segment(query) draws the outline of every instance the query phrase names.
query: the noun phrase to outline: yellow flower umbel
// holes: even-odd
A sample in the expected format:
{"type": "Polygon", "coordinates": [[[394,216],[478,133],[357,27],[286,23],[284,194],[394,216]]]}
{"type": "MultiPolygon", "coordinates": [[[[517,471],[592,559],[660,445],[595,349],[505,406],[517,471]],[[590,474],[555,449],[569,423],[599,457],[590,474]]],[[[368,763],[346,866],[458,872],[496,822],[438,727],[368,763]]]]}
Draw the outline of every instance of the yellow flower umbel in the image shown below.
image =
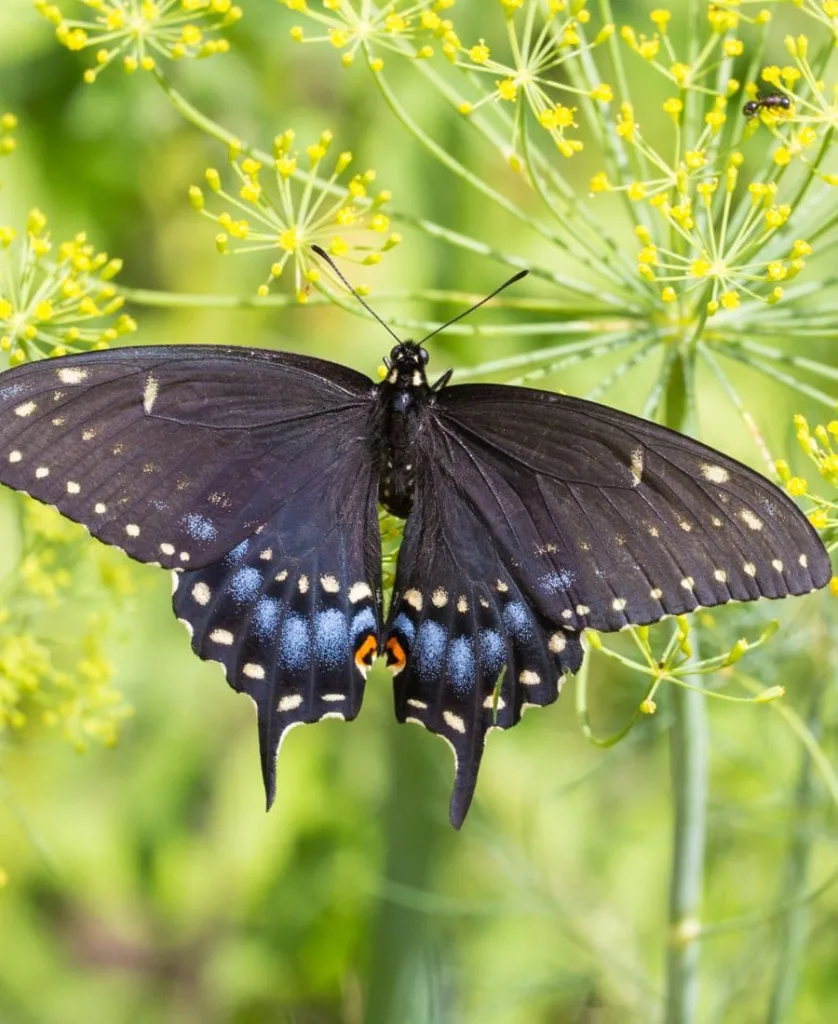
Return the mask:
{"type": "MultiPolygon", "coordinates": [[[[613,98],[611,86],[601,81],[580,83],[579,74],[564,75],[562,66],[571,61],[580,62],[580,57],[608,40],[614,27],[606,24],[591,41],[585,37],[585,28],[591,20],[584,1],[551,0],[545,5],[533,0],[500,0],[506,19],[509,57],[502,60],[495,57],[483,39],[468,48],[449,40],[443,47],[446,54],[456,65],[469,73],[480,91],[478,96],[459,105],[460,114],[469,115],[488,103],[515,106],[521,114],[528,108],[538,125],[547,132],[562,155],[568,158],[583,148],[582,142],[569,134],[577,127],[575,101],[582,97],[605,103],[613,98]]],[[[512,119],[512,152],[514,165],[522,128],[517,112],[512,119]]]]}
{"type": "Polygon", "coordinates": [[[410,0],[376,4],[366,0],[279,0],[285,7],[315,22],[319,29],[318,34],[309,36],[300,25],[293,26],[290,33],[292,38],[299,42],[318,43],[327,42],[341,53],[342,64],[346,67],[352,64],[359,49],[365,46],[370,56],[370,65],[375,72],[383,68],[383,59],[372,54],[375,47],[381,47],[400,54],[425,58],[432,55],[432,48],[427,45],[417,48],[417,40],[430,39],[445,32],[448,23],[438,13],[453,6],[455,0],[410,0]]]}
{"type": "Polygon", "coordinates": [[[0,267],[0,349],[9,354],[10,363],[18,363],[29,359],[97,348],[105,348],[118,337],[137,329],[133,319],[119,312],[124,302],[112,281],[121,268],[121,261],[96,252],[83,233],[54,247],[50,237],[45,216],[36,208],[29,213],[23,238],[10,226],[0,226],[0,248],[4,251],[0,267]]]}
{"type": "Polygon", "coordinates": [[[95,48],[96,66],[84,72],[85,81],[92,84],[103,69],[115,61],[120,61],[125,71],[131,73],[138,69],[153,70],[159,57],[176,60],[186,57],[205,57],[228,51],[230,43],[218,34],[241,17],[243,11],[230,0],[63,0],[60,5],[44,0],[34,0],[35,8],[54,25],[58,41],[72,51],[95,48]]]}
{"type": "Polygon", "coordinates": [[[332,133],[326,130],[317,142],[307,147],[303,159],[306,169],[300,171],[293,131],[287,130],[275,138],[273,167],[268,169],[251,157],[241,158],[237,148],[230,153],[230,164],[236,180],[236,191],[223,189],[220,173],[212,167],[205,174],[208,189],[233,209],[217,213],[206,208],[204,190],[194,185],[189,190],[191,205],[222,228],[215,238],[219,253],[273,252],[275,256],[267,280],[258,288],[259,295],[267,295],[271,283],[284,274],[289,263],[293,265],[295,291],[299,302],[305,302],[312,286],[331,292],[322,264],[310,250],[315,242],[335,256],[368,266],[379,263],[381,254],[400,242],[400,236],[389,233],[389,219],[382,209],[391,196],[387,191],[369,195],[376,173],[371,170],[353,176],[341,184],[353,156],[345,151],[338,156],[327,177],[319,177],[331,145],[332,133]]]}

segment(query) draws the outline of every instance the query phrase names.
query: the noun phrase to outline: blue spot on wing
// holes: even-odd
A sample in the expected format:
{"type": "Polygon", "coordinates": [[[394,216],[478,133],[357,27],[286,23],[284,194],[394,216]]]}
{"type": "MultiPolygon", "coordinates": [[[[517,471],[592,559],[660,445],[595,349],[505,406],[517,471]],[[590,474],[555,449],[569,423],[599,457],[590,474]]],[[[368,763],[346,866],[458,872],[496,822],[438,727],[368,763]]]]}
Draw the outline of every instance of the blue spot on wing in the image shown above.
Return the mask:
{"type": "Polygon", "coordinates": [[[233,564],[241,560],[244,556],[248,549],[249,541],[245,540],[232,549],[225,557],[225,564],[233,564]]]}
{"type": "Polygon", "coordinates": [[[500,672],[506,658],[506,646],[502,637],[496,630],[484,629],[479,632],[479,655],[481,663],[486,673],[493,676],[500,672]]]}
{"type": "Polygon", "coordinates": [[[351,623],[351,633],[353,637],[357,637],[360,633],[368,631],[375,631],[376,627],[376,621],[375,616],[371,608],[368,607],[363,609],[354,616],[351,623]]]}
{"type": "Polygon", "coordinates": [[[233,597],[237,602],[242,603],[252,600],[258,593],[262,584],[262,574],[254,567],[245,567],[238,570],[230,579],[228,586],[233,597]]]}
{"type": "Polygon", "coordinates": [[[416,642],[417,671],[421,678],[432,678],[441,676],[447,640],[447,631],[438,623],[431,621],[424,621],[420,627],[416,642]]]}
{"type": "Polygon", "coordinates": [[[277,632],[281,608],[281,604],[277,599],[264,598],[255,605],[252,620],[252,627],[257,637],[263,641],[268,641],[274,638],[277,632]]]}
{"type": "Polygon", "coordinates": [[[415,628],[414,624],[406,614],[402,611],[396,618],[393,623],[393,629],[401,632],[409,644],[412,644],[415,636],[415,628]]]}
{"type": "Polygon", "coordinates": [[[560,569],[546,574],[538,578],[538,583],[541,588],[551,593],[567,591],[576,581],[575,574],[565,568],[560,569]]]}
{"type": "Polygon", "coordinates": [[[518,601],[512,601],[503,609],[503,619],[507,628],[514,638],[523,642],[530,640],[533,634],[533,625],[529,614],[524,604],[518,601]]]}
{"type": "Polygon", "coordinates": [[[289,615],[285,620],[282,627],[279,645],[280,660],[283,665],[292,670],[301,670],[309,665],[311,658],[311,640],[309,624],[306,620],[297,615],[289,615]]]}
{"type": "Polygon", "coordinates": [[[474,657],[470,640],[463,636],[455,639],[450,646],[448,654],[448,672],[451,683],[455,691],[462,694],[474,689],[475,677],[475,670],[474,657]]]}
{"type": "Polygon", "coordinates": [[[337,609],[328,609],[317,614],[315,621],[315,648],[318,660],[327,667],[335,668],[344,663],[350,652],[349,637],[345,614],[337,609]]]}
{"type": "Polygon", "coordinates": [[[183,517],[183,522],[189,535],[196,540],[210,541],[215,539],[217,535],[217,529],[210,519],[195,512],[190,512],[183,517]]]}

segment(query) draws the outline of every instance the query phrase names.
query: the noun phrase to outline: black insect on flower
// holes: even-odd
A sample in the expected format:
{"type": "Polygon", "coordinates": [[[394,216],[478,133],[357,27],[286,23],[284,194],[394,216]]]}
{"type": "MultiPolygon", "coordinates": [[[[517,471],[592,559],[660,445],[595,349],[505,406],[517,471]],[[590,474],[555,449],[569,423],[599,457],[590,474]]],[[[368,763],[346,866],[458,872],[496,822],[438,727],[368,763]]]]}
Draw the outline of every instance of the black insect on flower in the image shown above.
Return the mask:
{"type": "Polygon", "coordinates": [[[196,654],[223,664],[230,684],[256,703],[263,775],[269,807],[274,799],[276,751],[289,728],[327,718],[353,719],[360,710],[367,673],[380,653],[394,675],[396,715],[442,736],[455,751],[456,777],[450,812],[453,825],[461,826],[472,799],[487,732],[516,725],[526,707],[555,702],[565,676],[581,668],[583,630],[614,631],[730,602],[806,594],[830,581],[830,559],[811,525],[788,496],[758,473],[690,438],[608,407],[555,393],[505,385],[449,385],[450,371],[429,384],[427,338],[419,342],[396,340],[379,384],[343,365],[295,354],[248,348],[180,345],[97,351],[18,366],[0,376],[0,481],[49,504],[136,559],[174,570],[174,611],[188,628],[196,654]],[[406,521],[389,610],[383,609],[378,504],[406,521]]]}
{"type": "Polygon", "coordinates": [[[743,107],[743,113],[746,118],[750,119],[756,116],[761,109],[770,110],[775,110],[779,109],[787,111],[791,106],[790,98],[786,95],[778,93],[773,93],[763,96],[758,94],[755,98],[746,102],[743,107]]]}

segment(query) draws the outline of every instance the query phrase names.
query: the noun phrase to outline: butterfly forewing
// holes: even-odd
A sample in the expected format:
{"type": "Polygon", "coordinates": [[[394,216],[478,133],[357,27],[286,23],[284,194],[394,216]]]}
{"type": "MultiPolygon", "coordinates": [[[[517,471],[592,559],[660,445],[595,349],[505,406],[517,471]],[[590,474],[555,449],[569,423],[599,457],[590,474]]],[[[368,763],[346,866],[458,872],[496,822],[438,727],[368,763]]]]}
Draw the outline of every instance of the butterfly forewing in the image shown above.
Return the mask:
{"type": "Polygon", "coordinates": [[[321,438],[357,436],[359,423],[365,425],[373,385],[364,377],[336,364],[256,350],[221,349],[207,346],[179,346],[99,352],[24,365],[4,374],[0,391],[0,480],[51,505],[88,528],[98,539],[119,546],[136,559],[175,568],[201,566],[222,556],[270,517],[286,491],[298,485],[300,474],[332,473],[342,453],[330,442],[322,463],[312,465],[311,451],[321,438]]]}
{"type": "Polygon", "coordinates": [[[444,440],[439,446],[448,461],[451,484],[489,531],[528,600],[550,619],[576,629],[587,627],[609,631],[727,602],[806,593],[827,583],[831,571],[828,557],[814,530],[790,499],[758,473],[689,438],[631,416],[573,398],[523,388],[488,386],[449,387],[439,397],[436,422],[444,440]]]}

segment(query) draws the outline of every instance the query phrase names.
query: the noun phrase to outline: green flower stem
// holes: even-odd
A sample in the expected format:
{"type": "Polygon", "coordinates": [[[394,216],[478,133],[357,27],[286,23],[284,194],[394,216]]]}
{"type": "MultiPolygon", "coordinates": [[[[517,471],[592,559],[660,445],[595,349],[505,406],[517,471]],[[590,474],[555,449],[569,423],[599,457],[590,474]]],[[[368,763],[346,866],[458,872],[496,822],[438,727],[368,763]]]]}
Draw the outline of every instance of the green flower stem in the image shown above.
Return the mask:
{"type": "Polygon", "coordinates": [[[563,344],[485,362],[458,372],[459,379],[470,379],[521,368],[525,366],[543,363],[557,356],[561,356],[561,360],[548,368],[551,372],[577,361],[579,357],[585,358],[589,355],[596,357],[622,344],[631,344],[642,340],[643,335],[638,335],[633,328],[621,333],[619,324],[610,337],[599,332],[597,336],[576,342],[563,344]]]}
{"type": "Polygon", "coordinates": [[[585,396],[589,400],[596,400],[608,391],[628,373],[648,358],[658,346],[658,340],[652,336],[642,347],[620,363],[601,379],[585,396]]]}
{"type": "MultiPolygon", "coordinates": [[[[677,686],[669,688],[673,723],[670,734],[671,781],[674,812],[672,860],[669,899],[669,937],[666,962],[665,1000],[665,1024],[693,1024],[697,1019],[699,996],[699,945],[696,940],[700,927],[700,913],[703,887],[707,816],[709,761],[706,695],[698,690],[677,686]]],[[[694,423],[694,413],[689,404],[692,389],[688,382],[694,367],[683,365],[691,356],[682,354],[673,364],[664,397],[665,425],[675,429],[689,429],[694,423]]],[[[693,661],[700,660],[695,639],[692,635],[693,661]]]]}
{"type": "Polygon", "coordinates": [[[768,474],[772,477],[776,477],[775,461],[751,413],[746,409],[740,396],[706,344],[701,340],[697,346],[697,353],[704,361],[719,382],[723,390],[745,424],[765,465],[768,474]]]}
{"type": "MultiPolygon", "coordinates": [[[[637,335],[633,333],[623,336],[618,335],[612,340],[597,338],[595,346],[584,351],[579,351],[515,377],[505,378],[505,383],[513,385],[527,385],[558,373],[570,367],[590,359],[612,354],[624,348],[637,344],[649,335],[637,335]]],[[[567,349],[574,347],[569,345],[567,349]]]]}
{"type": "MultiPolygon", "coordinates": [[[[799,903],[783,915],[777,947],[777,957],[769,1008],[766,1020],[767,1024],[781,1024],[791,1020],[797,993],[802,958],[806,945],[809,906],[804,903],[799,903]]],[[[813,837],[807,818],[817,801],[814,773],[814,764],[808,752],[804,752],[801,760],[792,806],[801,826],[792,832],[780,889],[781,895],[800,894],[807,888],[812,854],[813,837]]],[[[812,688],[807,715],[807,731],[820,751],[818,742],[824,703],[828,688],[824,680],[816,678],[812,682],[812,688]]]]}
{"type": "Polygon", "coordinates": [[[775,380],[791,390],[813,399],[834,411],[836,402],[835,396],[822,391],[798,380],[789,374],[784,373],[773,366],[760,359],[753,358],[742,351],[740,347],[718,343],[716,347],[720,354],[749,366],[766,376],[775,380]]]}
{"type": "MultiPolygon", "coordinates": [[[[588,710],[587,695],[588,667],[591,659],[586,659],[583,663],[582,668],[575,678],[575,698],[577,719],[583,734],[592,745],[601,748],[609,748],[614,746],[626,737],[641,718],[646,717],[638,706],[623,727],[616,732],[606,737],[598,737],[595,733],[591,724],[588,710]]],[[[643,700],[649,699],[659,684],[659,680],[654,680],[648,686],[643,700]]]]}
{"type": "Polygon", "coordinates": [[[609,305],[612,313],[622,313],[627,316],[644,316],[643,309],[628,302],[623,298],[554,271],[534,265],[517,256],[500,252],[485,243],[422,218],[418,218],[408,214],[392,212],[391,216],[403,223],[412,224],[432,237],[440,238],[453,246],[476,253],[515,269],[526,269],[534,276],[566,289],[571,292],[609,305]]]}

